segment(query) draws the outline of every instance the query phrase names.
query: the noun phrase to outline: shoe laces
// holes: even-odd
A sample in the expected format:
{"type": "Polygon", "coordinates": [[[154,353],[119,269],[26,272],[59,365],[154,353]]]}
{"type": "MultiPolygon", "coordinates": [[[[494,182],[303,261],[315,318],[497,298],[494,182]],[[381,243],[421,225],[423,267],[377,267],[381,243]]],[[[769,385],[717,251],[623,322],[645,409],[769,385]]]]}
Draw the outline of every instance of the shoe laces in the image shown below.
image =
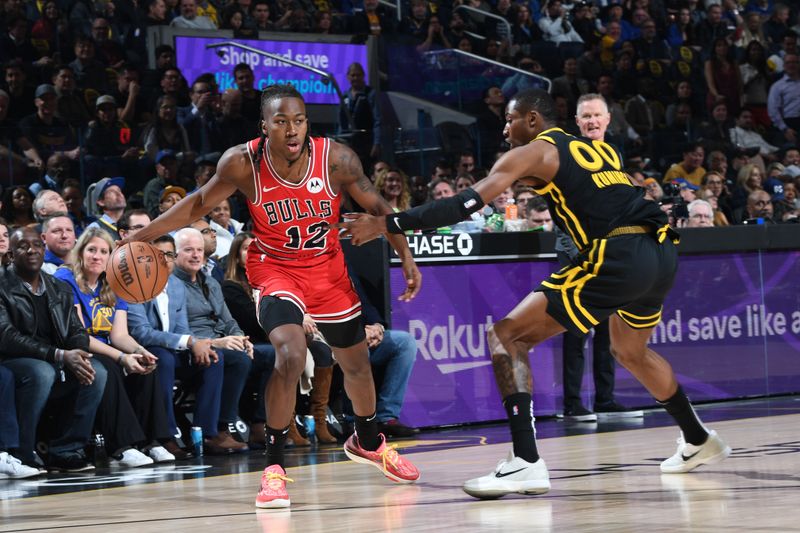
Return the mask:
{"type": "Polygon", "coordinates": [[[386,471],[388,470],[387,463],[396,468],[399,459],[399,455],[396,449],[398,447],[394,444],[385,444],[383,450],[380,454],[383,464],[383,470],[386,471]]]}
{"type": "Polygon", "coordinates": [[[267,472],[264,475],[267,477],[263,480],[262,485],[272,490],[276,490],[281,488],[281,484],[285,484],[287,482],[294,482],[294,480],[290,478],[283,474],[276,472],[267,472]]]}

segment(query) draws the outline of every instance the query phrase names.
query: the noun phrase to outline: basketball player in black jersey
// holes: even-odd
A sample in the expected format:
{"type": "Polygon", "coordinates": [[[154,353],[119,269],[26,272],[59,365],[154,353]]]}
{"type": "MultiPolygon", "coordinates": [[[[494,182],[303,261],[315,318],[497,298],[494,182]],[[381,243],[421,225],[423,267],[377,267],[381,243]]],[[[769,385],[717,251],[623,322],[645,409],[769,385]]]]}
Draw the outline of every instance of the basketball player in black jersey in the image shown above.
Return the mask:
{"type": "Polygon", "coordinates": [[[509,420],[514,451],[488,475],[467,481],[463,487],[468,494],[480,498],[496,498],[511,493],[538,494],[550,489],[549,473],[538,453],[532,425],[531,376],[528,354],[533,346],[566,330],[582,335],[599,322],[609,317],[612,352],[617,360],[634,375],[675,420],[683,432],[676,453],[661,463],[662,473],[685,473],[699,466],[720,461],[730,455],[730,447],[700,422],[667,361],[646,346],[653,329],[660,321],[663,301],[673,282],[677,267],[676,234],[667,224],[667,216],[636,187],[622,171],[618,152],[603,141],[574,137],[553,126],[556,120],[554,103],[548,94],[536,90],[520,92],[508,103],[504,135],[514,148],[498,160],[486,178],[457,195],[402,212],[379,217],[363,214],[346,215],[351,220],[340,225],[357,246],[382,234],[445,226],[463,220],[519,179],[547,199],[555,221],[575,242],[581,252],[574,262],[547,278],[503,319],[494,324],[487,334],[495,376],[509,420]]]}

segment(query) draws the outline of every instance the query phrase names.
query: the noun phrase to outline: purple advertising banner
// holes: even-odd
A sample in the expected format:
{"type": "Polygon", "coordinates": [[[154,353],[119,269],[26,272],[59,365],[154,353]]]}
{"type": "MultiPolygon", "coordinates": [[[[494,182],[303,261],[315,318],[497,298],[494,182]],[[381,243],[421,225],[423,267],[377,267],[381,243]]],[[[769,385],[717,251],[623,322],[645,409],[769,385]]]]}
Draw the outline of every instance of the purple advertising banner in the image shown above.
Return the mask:
{"type": "MultiPolygon", "coordinates": [[[[682,256],[674,287],[664,305],[663,320],[652,333],[651,347],[670,361],[679,380],[694,402],[800,391],[800,293],[797,288],[800,277],[800,252],[747,253],[706,256],[682,256]]],[[[403,407],[403,420],[413,426],[429,426],[505,419],[484,337],[487,326],[503,317],[546,276],[558,267],[553,261],[421,266],[424,288],[412,303],[393,303],[393,328],[409,331],[417,341],[418,353],[403,407]]],[[[562,411],[561,344],[560,336],[536,347],[530,354],[534,385],[534,405],[536,414],[549,415],[562,411]]],[[[653,398],[626,370],[617,366],[616,399],[629,406],[653,406],[653,398]]],[[[592,407],[591,346],[588,342],[583,394],[584,405],[592,407]]],[[[392,294],[398,294],[405,285],[400,269],[391,268],[392,294]]]]}
{"type": "MultiPolygon", "coordinates": [[[[245,50],[234,48],[205,49],[205,45],[225,41],[230,39],[181,36],[175,36],[175,45],[177,65],[189,83],[204,73],[213,73],[221,91],[236,87],[232,69],[238,63],[248,63],[253,69],[255,76],[255,87],[259,90],[276,83],[294,85],[309,104],[339,104],[339,99],[332,85],[312,72],[245,50]]],[[[367,45],[313,42],[247,40],[237,40],[238,43],[270,53],[282,56],[332,74],[343,91],[349,86],[346,76],[348,65],[358,61],[367,70],[367,45]]]]}

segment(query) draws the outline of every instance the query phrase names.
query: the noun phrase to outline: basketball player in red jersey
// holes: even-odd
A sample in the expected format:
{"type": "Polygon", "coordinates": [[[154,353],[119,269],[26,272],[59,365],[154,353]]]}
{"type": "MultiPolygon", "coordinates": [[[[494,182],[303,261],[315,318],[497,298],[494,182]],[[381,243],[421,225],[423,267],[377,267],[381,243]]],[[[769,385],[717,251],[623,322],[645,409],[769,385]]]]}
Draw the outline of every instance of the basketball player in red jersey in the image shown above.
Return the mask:
{"type": "MultiPolygon", "coordinates": [[[[306,341],[302,324],[304,312],[310,314],[332,348],[345,376],[345,387],[356,414],[356,432],[345,444],[345,453],[355,461],[373,465],[395,482],[411,483],[420,477],[416,467],[397,453],[377,431],[376,400],[360,302],[348,276],[337,233],[333,226],[339,219],[341,195],[343,190],[373,215],[390,214],[392,210],[364,174],[361,163],[352,149],[323,138],[310,138],[304,99],[291,85],[272,85],[263,90],[261,102],[262,118],[260,138],[226,150],[211,180],[137,233],[136,240],[146,242],[196,221],[239,189],[247,195],[256,237],[248,250],[247,271],[257,305],[258,319],[276,350],[275,369],[266,388],[267,428],[267,463],[255,505],[260,508],[289,507],[290,501],[287,491],[283,449],[295,402],[295,390],[306,361],[306,341]]],[[[402,234],[388,237],[401,259],[407,287],[399,299],[407,302],[419,292],[421,277],[402,234]]]]}

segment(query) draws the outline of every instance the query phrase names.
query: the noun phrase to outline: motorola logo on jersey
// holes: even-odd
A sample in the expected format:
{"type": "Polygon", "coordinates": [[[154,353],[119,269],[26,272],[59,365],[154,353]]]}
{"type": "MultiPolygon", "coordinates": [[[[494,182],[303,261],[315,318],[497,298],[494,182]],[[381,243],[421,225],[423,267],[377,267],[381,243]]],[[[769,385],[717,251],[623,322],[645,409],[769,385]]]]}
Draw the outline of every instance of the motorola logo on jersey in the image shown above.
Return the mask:
{"type": "Polygon", "coordinates": [[[323,183],[321,179],[317,177],[312,177],[308,182],[306,186],[307,190],[311,193],[320,193],[323,189],[323,183]]]}
{"type": "Polygon", "coordinates": [[[281,200],[265,202],[262,206],[268,218],[268,224],[273,225],[279,223],[285,223],[302,220],[310,217],[323,218],[329,218],[332,214],[332,204],[331,200],[322,200],[316,201],[309,199],[305,199],[301,205],[301,199],[295,198],[286,198],[281,200]]]}

